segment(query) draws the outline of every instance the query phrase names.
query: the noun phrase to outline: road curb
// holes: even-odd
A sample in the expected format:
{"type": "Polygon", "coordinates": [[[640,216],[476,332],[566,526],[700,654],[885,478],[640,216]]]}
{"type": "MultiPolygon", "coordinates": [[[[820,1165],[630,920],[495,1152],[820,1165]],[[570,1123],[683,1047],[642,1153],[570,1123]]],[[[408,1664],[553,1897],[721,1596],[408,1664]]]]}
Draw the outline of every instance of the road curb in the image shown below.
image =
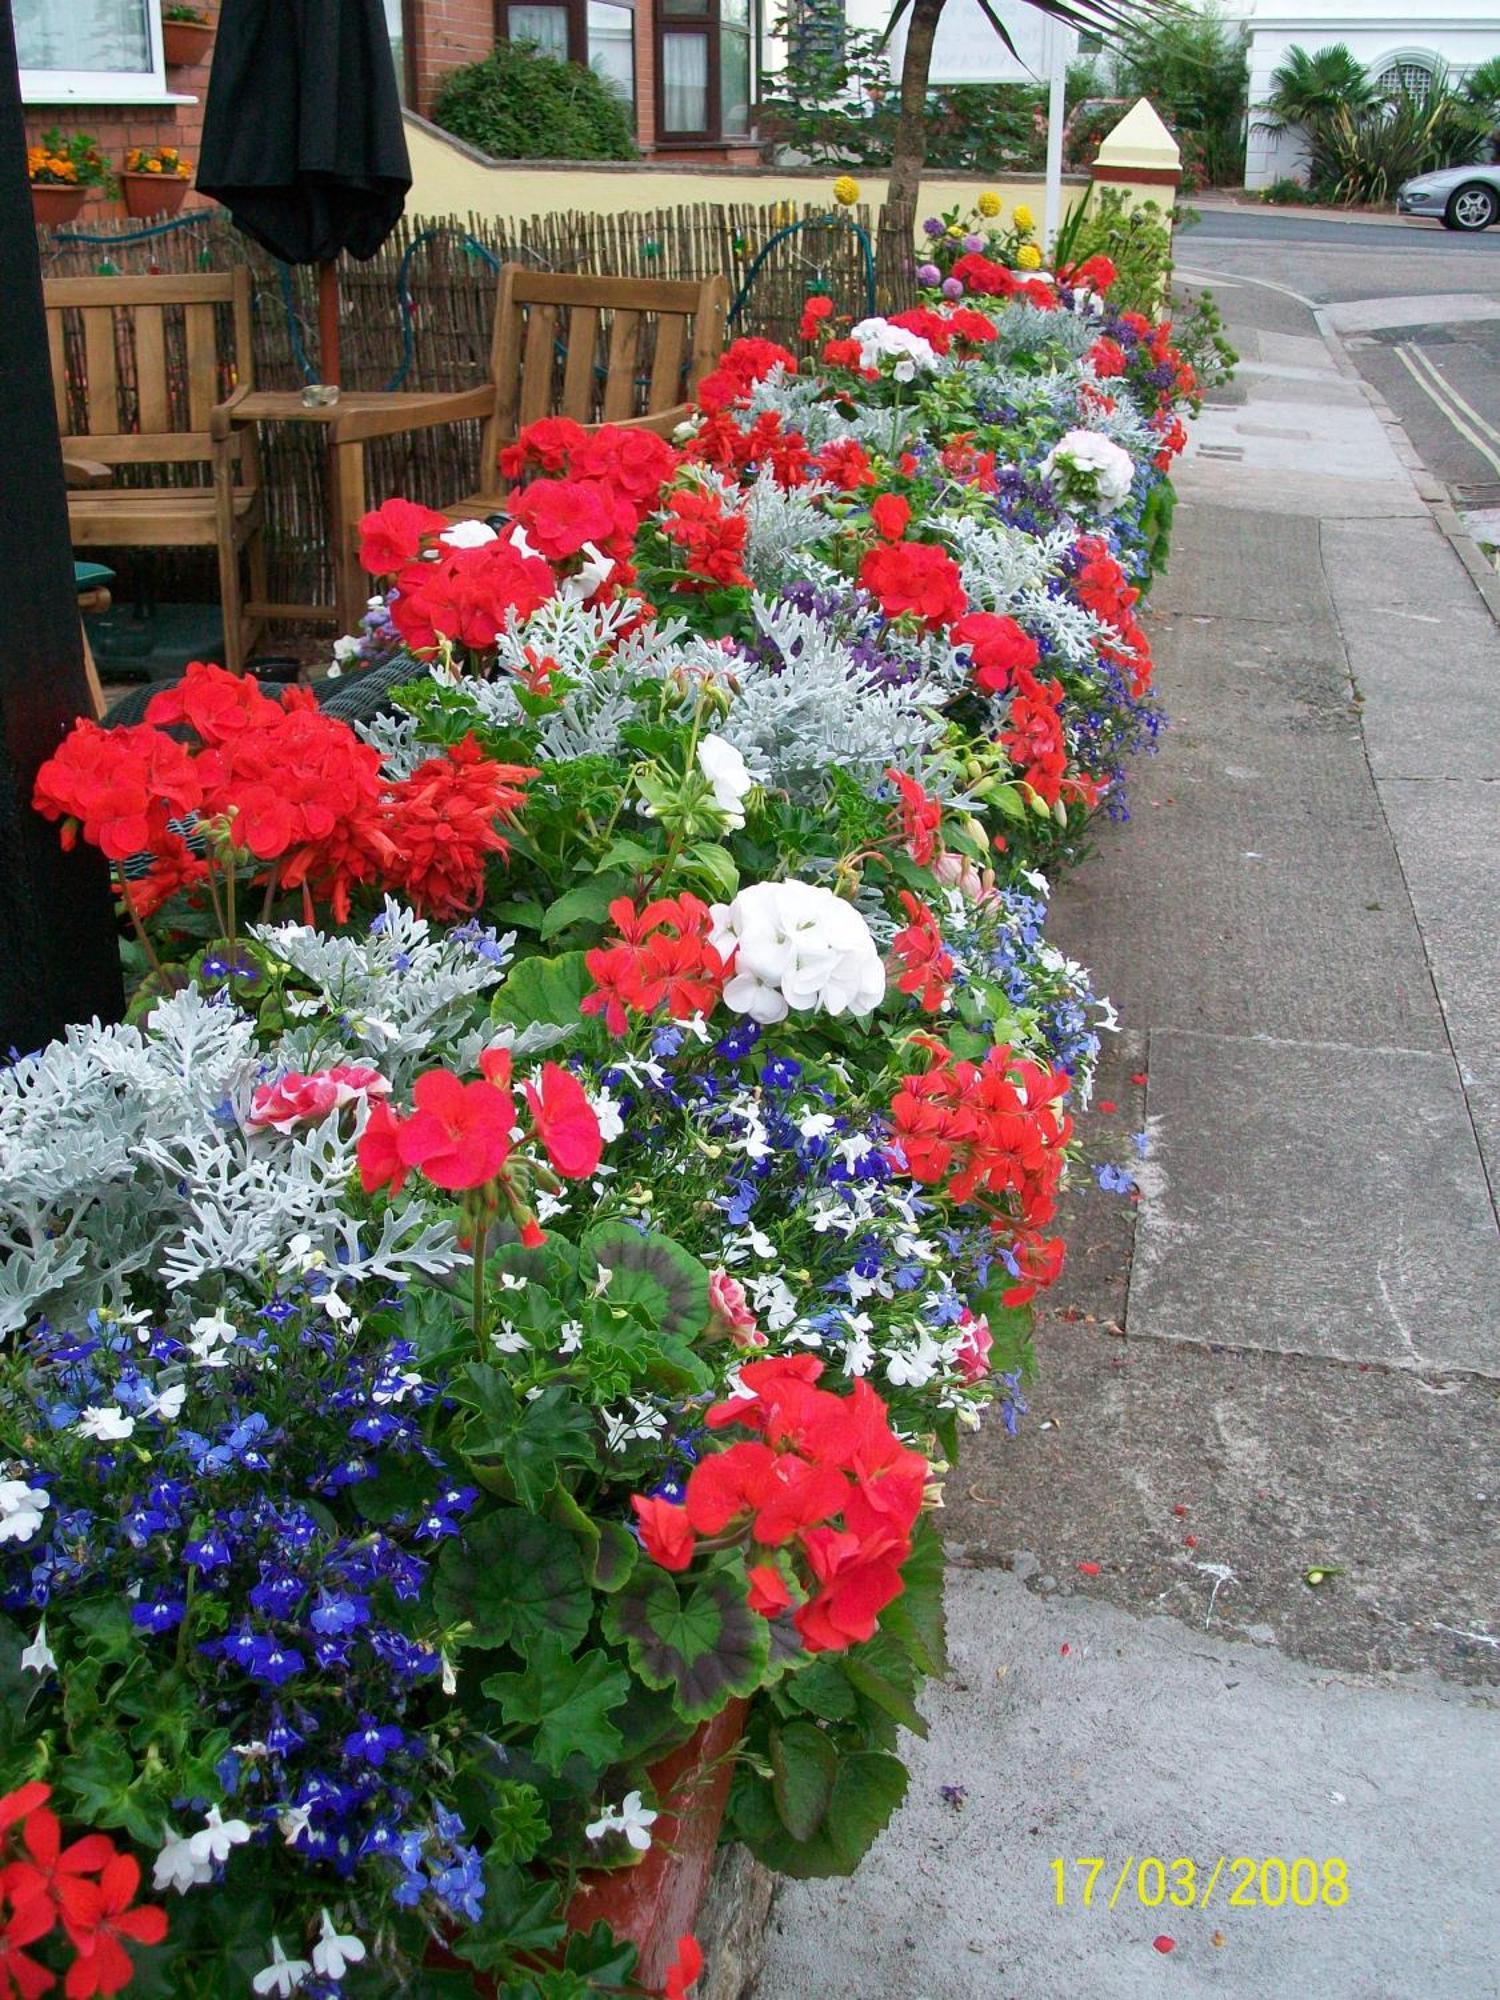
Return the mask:
{"type": "Polygon", "coordinates": [[[1315,307],[1312,315],[1339,374],[1359,384],[1365,398],[1385,430],[1396,456],[1410,475],[1414,487],[1437,525],[1468,573],[1493,620],[1500,626],[1500,574],[1489,564],[1453,504],[1449,489],[1425,464],[1393,409],[1353,364],[1343,340],[1324,307],[1315,307]]]}

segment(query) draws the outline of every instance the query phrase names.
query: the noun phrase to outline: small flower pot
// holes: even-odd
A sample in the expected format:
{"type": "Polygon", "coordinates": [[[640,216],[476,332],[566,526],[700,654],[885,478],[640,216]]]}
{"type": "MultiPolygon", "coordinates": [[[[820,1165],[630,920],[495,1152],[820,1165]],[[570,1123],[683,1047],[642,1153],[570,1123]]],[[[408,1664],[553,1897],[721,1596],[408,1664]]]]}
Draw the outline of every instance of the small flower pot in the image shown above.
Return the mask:
{"type": "Polygon", "coordinates": [[[163,21],[162,26],[164,60],[167,67],[195,67],[207,58],[215,32],[213,22],[163,21]]]}
{"type": "Polygon", "coordinates": [[[75,221],[90,191],[85,187],[32,183],[30,188],[35,220],[38,225],[53,227],[75,221]]]}
{"type": "Polygon", "coordinates": [[[192,182],[179,176],[142,172],[123,172],[118,176],[128,216],[135,218],[145,218],[163,214],[171,215],[179,211],[192,182]]]}

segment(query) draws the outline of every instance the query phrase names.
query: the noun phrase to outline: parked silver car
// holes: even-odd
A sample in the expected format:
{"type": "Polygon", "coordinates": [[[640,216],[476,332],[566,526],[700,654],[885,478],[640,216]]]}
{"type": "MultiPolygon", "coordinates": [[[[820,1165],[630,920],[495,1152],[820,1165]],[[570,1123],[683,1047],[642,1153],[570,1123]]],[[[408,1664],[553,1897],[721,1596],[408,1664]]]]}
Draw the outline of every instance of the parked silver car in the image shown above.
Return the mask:
{"type": "Polygon", "coordinates": [[[1459,166],[1422,174],[1404,183],[1397,193],[1397,210],[1400,215],[1441,220],[1448,229],[1465,232],[1481,231],[1500,219],[1500,163],[1459,166]]]}

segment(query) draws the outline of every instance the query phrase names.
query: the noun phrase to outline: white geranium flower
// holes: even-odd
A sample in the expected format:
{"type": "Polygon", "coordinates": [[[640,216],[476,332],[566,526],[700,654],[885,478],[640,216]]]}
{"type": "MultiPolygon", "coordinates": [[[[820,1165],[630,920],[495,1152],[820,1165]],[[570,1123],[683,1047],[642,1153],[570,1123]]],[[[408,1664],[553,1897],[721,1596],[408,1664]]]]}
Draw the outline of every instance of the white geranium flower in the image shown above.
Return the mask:
{"type": "Polygon", "coordinates": [[[271,1942],[272,1957],[268,1966],[254,1976],[251,1983],[254,1993],[263,1996],[275,1994],[279,2000],[285,2000],[303,1984],[313,1969],[309,1961],[298,1959],[288,1959],[284,1953],[278,1937],[273,1935],[271,1942]]]}
{"type": "Polygon", "coordinates": [[[740,751],[724,737],[711,732],[702,736],[697,748],[697,761],[704,777],[711,785],[715,802],[732,830],[745,825],[743,801],[755,783],[740,751]]]}
{"type": "Polygon", "coordinates": [[[498,538],[496,530],[482,519],[477,518],[459,521],[443,531],[439,538],[442,545],[457,549],[468,549],[482,546],[498,538]]]}
{"type": "Polygon", "coordinates": [[[349,1966],[364,1961],[368,1949],[356,1934],[338,1934],[328,1911],[325,1907],[320,1913],[320,1936],[312,1951],[312,1967],[318,1974],[335,1982],[341,1981],[349,1966]]]}
{"type": "Polygon", "coordinates": [[[42,1524],[44,1511],[50,1504],[50,1496],[45,1489],[33,1487],[23,1480],[0,1480],[0,1542],[13,1541],[24,1543],[30,1541],[42,1524]]]}
{"type": "Polygon", "coordinates": [[[135,1428],[135,1419],[125,1415],[119,1405],[86,1406],[75,1427],[83,1436],[103,1442],[123,1441],[129,1439],[135,1428]]]}
{"type": "Polygon", "coordinates": [[[931,371],[937,367],[939,358],[935,349],[922,337],[881,317],[873,317],[860,321],[852,327],[850,337],[861,345],[861,367],[871,370],[879,370],[884,360],[892,363],[889,373],[899,382],[910,382],[919,371],[931,371]]]}
{"type": "Polygon", "coordinates": [[[1125,449],[1100,433],[1085,428],[1068,431],[1041,464],[1040,473],[1058,483],[1067,499],[1094,503],[1102,513],[1113,512],[1130,493],[1134,475],[1134,461],[1125,449]]]}
{"type": "Polygon", "coordinates": [[[724,1000],[731,1009],[767,1025],[784,1019],[790,1011],[868,1016],[885,993],[885,970],[866,921],[854,907],[824,887],[797,881],[751,884],[730,903],[713,905],[711,942],[724,958],[735,953],[733,974],[724,987],[724,1000]]]}
{"type": "Polygon", "coordinates": [[[23,1670],[35,1672],[39,1675],[56,1669],[57,1662],[47,1639],[45,1618],[40,1622],[35,1639],[20,1653],[20,1665],[23,1670]]]}
{"type": "Polygon", "coordinates": [[[626,1794],[619,1808],[606,1807],[599,1818],[585,1827],[585,1837],[595,1842],[614,1832],[623,1833],[630,1846],[638,1852],[645,1853],[652,1844],[651,1828],[659,1815],[656,1811],[644,1807],[640,1790],[633,1790],[626,1794]]]}

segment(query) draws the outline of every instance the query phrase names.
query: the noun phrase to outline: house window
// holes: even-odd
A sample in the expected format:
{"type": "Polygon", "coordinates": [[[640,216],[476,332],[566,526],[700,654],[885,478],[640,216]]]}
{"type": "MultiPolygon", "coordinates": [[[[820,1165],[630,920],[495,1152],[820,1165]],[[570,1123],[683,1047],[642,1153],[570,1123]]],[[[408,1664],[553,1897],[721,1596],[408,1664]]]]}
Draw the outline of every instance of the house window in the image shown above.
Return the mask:
{"type": "Polygon", "coordinates": [[[167,97],[160,30],[159,0],[66,0],[14,0],[13,12],[23,99],[31,103],[79,103],[146,102],[167,97]]]}
{"type": "Polygon", "coordinates": [[[505,40],[531,44],[548,57],[587,66],[611,85],[633,106],[635,95],[634,50],[634,10],[630,0],[498,0],[497,31],[505,40]]]}
{"type": "Polygon", "coordinates": [[[751,0],[658,0],[658,40],[661,87],[659,95],[659,138],[664,142],[714,142],[748,136],[750,130],[752,89],[751,0]]]}
{"type": "Polygon", "coordinates": [[[1379,77],[1377,88],[1382,94],[1395,95],[1405,93],[1416,97],[1424,96],[1432,86],[1435,65],[1420,57],[1401,59],[1391,64],[1379,77]]]}

